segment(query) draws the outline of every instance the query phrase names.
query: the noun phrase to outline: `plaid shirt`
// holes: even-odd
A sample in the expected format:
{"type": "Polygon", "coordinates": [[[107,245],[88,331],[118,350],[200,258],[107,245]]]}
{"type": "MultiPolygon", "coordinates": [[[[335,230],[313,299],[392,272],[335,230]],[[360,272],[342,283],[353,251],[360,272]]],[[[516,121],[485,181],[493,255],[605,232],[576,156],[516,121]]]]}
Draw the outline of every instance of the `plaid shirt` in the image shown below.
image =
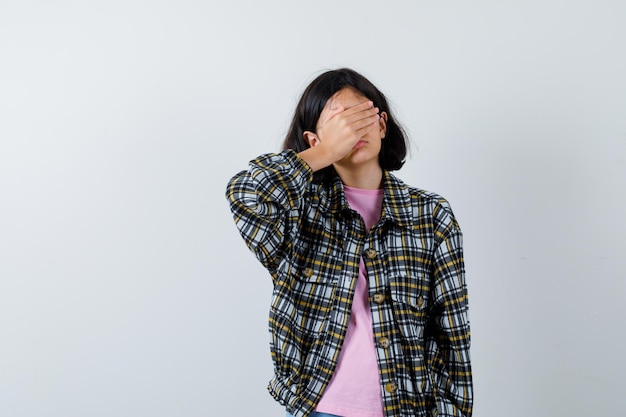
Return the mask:
{"type": "Polygon", "coordinates": [[[361,256],[367,269],[373,327],[385,416],[472,416],[472,382],[469,351],[470,337],[461,232],[447,201],[435,194],[407,186],[387,171],[383,177],[384,198],[380,221],[368,232],[360,215],[348,206],[340,179],[331,184],[313,184],[311,168],[290,149],[277,154],[268,154],[251,161],[249,170],[240,172],[228,182],[227,195],[236,225],[248,246],[272,276],[273,290],[269,321],[275,375],[268,387],[269,392],[296,417],[307,417],[314,409],[333,374],[348,325],[361,256]]]}

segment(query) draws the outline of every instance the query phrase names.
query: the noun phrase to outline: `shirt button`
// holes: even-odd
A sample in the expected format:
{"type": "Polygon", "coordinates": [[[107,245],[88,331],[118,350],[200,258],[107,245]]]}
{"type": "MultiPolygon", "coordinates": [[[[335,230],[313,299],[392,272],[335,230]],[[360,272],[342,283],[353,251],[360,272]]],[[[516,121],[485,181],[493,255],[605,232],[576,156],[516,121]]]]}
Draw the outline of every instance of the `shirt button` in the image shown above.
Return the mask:
{"type": "Polygon", "coordinates": [[[308,267],[303,270],[303,272],[304,276],[308,278],[312,276],[314,272],[312,268],[308,267]]]}
{"type": "Polygon", "coordinates": [[[390,393],[392,393],[396,391],[398,387],[397,384],[396,384],[392,382],[388,382],[385,386],[385,390],[390,393]]]}
{"type": "Polygon", "coordinates": [[[385,294],[381,293],[375,293],[373,296],[373,301],[378,304],[380,304],[384,302],[386,297],[385,298],[385,294]]]}
{"type": "Polygon", "coordinates": [[[365,256],[370,259],[374,259],[375,258],[377,254],[375,250],[371,248],[367,248],[369,249],[365,250],[365,256]]]}
{"type": "Polygon", "coordinates": [[[424,302],[423,296],[420,295],[417,300],[417,304],[420,309],[423,306],[424,302]]]}
{"type": "Polygon", "coordinates": [[[391,343],[389,339],[386,337],[381,337],[378,341],[378,343],[381,348],[385,348],[385,349],[389,347],[391,343]]]}

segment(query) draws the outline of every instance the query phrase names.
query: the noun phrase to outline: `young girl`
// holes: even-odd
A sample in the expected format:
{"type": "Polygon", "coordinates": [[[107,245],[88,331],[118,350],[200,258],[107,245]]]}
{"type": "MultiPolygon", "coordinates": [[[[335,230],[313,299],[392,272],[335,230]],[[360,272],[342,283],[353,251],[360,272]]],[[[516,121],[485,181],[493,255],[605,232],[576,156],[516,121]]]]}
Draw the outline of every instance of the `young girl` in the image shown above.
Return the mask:
{"type": "Polygon", "coordinates": [[[389,172],[402,167],[406,153],[406,136],[394,118],[383,94],[365,77],[347,68],[323,73],[306,88],[298,104],[281,153],[265,154],[251,161],[248,170],[238,173],[228,184],[227,195],[237,227],[249,248],[271,275],[274,287],[270,311],[271,351],[275,374],[267,389],[294,417],[319,416],[363,417],[470,416],[472,412],[472,383],[469,352],[470,337],[461,232],[447,201],[436,194],[410,187],[389,172]]]}

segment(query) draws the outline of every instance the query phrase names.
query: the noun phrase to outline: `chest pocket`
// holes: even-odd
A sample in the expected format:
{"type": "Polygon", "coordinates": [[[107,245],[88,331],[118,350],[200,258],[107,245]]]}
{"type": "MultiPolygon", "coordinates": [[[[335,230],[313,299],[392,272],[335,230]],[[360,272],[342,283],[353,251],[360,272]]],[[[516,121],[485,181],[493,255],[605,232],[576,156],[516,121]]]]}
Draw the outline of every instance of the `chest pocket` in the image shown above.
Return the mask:
{"type": "Polygon", "coordinates": [[[406,274],[400,274],[389,277],[389,288],[392,304],[394,317],[402,334],[408,345],[421,346],[423,339],[424,328],[426,324],[427,313],[429,309],[430,279],[425,273],[417,272],[410,275],[406,274]]]}
{"type": "Polygon", "coordinates": [[[389,293],[392,300],[393,314],[405,340],[411,345],[421,346],[427,313],[430,307],[431,265],[431,253],[430,246],[431,240],[419,233],[419,231],[398,228],[389,230],[389,235],[387,239],[388,253],[388,279],[389,293]]]}
{"type": "Polygon", "coordinates": [[[328,248],[327,252],[310,250],[303,247],[296,247],[290,257],[282,266],[282,284],[276,296],[281,298],[281,302],[274,304],[280,309],[276,313],[287,319],[299,338],[315,338],[325,330],[326,322],[333,304],[335,291],[338,279],[343,267],[343,261],[342,254],[339,249],[328,248]]]}

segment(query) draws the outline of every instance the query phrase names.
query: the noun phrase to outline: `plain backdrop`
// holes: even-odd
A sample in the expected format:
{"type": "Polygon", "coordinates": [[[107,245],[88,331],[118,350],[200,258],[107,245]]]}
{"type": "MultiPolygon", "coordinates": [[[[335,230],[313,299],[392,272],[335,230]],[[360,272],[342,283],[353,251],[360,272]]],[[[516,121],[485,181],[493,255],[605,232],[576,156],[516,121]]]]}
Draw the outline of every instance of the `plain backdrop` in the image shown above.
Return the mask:
{"type": "Polygon", "coordinates": [[[224,195],[226,181],[259,154],[278,150],[303,87],[322,71],[348,65],[370,78],[387,96],[412,139],[412,155],[398,175],[409,184],[439,193],[450,201],[464,232],[471,315],[476,417],[618,416],[624,413],[626,266],[626,3],[622,1],[536,0],[514,1],[203,1],[197,0],[0,1],[0,417],[283,416],[283,412],[265,391],[272,372],[267,324],[271,281],[237,234],[224,195]]]}

